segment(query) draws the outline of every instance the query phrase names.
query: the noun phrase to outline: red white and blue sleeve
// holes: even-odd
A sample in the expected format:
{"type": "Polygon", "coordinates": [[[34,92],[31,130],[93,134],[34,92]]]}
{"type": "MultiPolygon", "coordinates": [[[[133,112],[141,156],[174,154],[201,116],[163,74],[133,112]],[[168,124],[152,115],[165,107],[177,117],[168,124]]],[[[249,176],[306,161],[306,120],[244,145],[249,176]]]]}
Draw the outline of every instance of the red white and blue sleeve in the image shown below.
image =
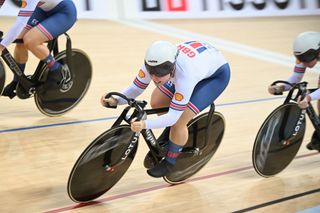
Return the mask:
{"type": "Polygon", "coordinates": [[[320,98],[320,89],[318,89],[313,92],[309,94],[310,98],[311,98],[310,101],[315,100],[319,100],[320,98]]]}
{"type": "MultiPolygon", "coordinates": [[[[301,81],[305,73],[306,69],[306,67],[301,63],[297,63],[294,68],[294,70],[292,74],[287,80],[288,82],[293,84],[297,83],[301,81]]],[[[291,87],[288,85],[284,85],[285,87],[285,91],[289,90],[291,87]]]]}
{"type": "Polygon", "coordinates": [[[37,0],[25,0],[26,5],[23,5],[23,8],[21,8],[16,19],[14,23],[4,36],[2,42],[1,40],[1,45],[3,45],[5,47],[7,47],[19,36],[23,29],[26,25],[29,19],[37,5],[39,1],[37,0]]]}
{"type": "MultiPolygon", "coordinates": [[[[147,88],[151,81],[150,75],[149,74],[146,70],[144,66],[142,66],[138,74],[135,78],[133,82],[127,88],[121,92],[123,94],[129,98],[135,98],[142,94],[145,89],[147,88]]],[[[119,105],[126,104],[127,102],[123,99],[119,97],[119,98],[116,97],[119,105]]]]}
{"type": "MultiPolygon", "coordinates": [[[[145,120],[146,128],[147,129],[151,129],[162,128],[172,126],[176,123],[183,113],[188,106],[189,101],[192,94],[192,92],[196,84],[192,79],[184,78],[183,76],[179,76],[179,82],[181,83],[176,83],[175,88],[176,86],[176,90],[174,94],[166,94],[170,97],[172,97],[172,99],[170,104],[168,113],[161,115],[154,119],[149,119],[145,120]]],[[[161,88],[166,89],[163,87],[158,88],[161,90],[161,88]]],[[[170,93],[170,90],[165,92],[170,93]]]]}

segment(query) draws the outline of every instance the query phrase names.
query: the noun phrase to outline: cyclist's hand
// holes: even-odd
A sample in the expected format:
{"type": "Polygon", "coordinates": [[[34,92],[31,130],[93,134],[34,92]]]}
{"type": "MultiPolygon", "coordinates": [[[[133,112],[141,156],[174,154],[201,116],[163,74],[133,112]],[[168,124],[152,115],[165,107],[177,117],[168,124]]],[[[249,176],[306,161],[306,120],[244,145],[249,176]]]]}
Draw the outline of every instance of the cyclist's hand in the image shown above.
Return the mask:
{"type": "Polygon", "coordinates": [[[131,122],[131,130],[134,132],[139,132],[144,129],[145,129],[145,123],[142,119],[141,121],[135,121],[131,122]]]}
{"type": "Polygon", "coordinates": [[[284,90],[284,86],[282,85],[270,85],[268,88],[268,92],[273,95],[278,94],[282,94],[282,93],[284,90]]]}
{"type": "Polygon", "coordinates": [[[118,102],[115,98],[111,97],[109,98],[105,98],[106,94],[102,96],[100,100],[100,101],[102,105],[103,106],[107,107],[109,106],[113,107],[117,106],[118,102]]]}
{"type": "Polygon", "coordinates": [[[301,96],[299,96],[297,100],[298,106],[302,109],[304,109],[308,107],[309,105],[310,100],[311,102],[311,98],[308,94],[303,100],[301,100],[301,96]]]}

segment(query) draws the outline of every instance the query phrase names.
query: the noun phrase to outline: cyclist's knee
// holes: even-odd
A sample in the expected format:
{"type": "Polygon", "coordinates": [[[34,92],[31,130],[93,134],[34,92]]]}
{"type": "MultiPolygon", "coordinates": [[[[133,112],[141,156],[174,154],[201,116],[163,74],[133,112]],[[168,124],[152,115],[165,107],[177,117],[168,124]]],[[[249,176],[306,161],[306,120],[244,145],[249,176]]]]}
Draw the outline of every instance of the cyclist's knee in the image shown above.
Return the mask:
{"type": "Polygon", "coordinates": [[[167,101],[161,98],[151,98],[150,104],[153,109],[156,108],[164,107],[169,105],[169,103],[167,103],[167,101]]]}
{"type": "Polygon", "coordinates": [[[37,42],[35,42],[35,40],[28,36],[25,36],[23,40],[24,42],[24,47],[29,50],[32,49],[36,44],[37,46],[37,42]]]}
{"type": "Polygon", "coordinates": [[[43,36],[30,32],[28,32],[23,38],[25,48],[28,48],[26,49],[31,50],[36,47],[44,43],[44,38],[41,37],[43,36]]]}
{"type": "Polygon", "coordinates": [[[150,104],[152,109],[153,108],[159,108],[160,107],[160,103],[159,100],[151,99],[150,104]]]}
{"type": "Polygon", "coordinates": [[[152,108],[156,108],[169,106],[171,99],[169,98],[164,94],[157,88],[155,88],[153,92],[152,92],[150,104],[152,108]]]}

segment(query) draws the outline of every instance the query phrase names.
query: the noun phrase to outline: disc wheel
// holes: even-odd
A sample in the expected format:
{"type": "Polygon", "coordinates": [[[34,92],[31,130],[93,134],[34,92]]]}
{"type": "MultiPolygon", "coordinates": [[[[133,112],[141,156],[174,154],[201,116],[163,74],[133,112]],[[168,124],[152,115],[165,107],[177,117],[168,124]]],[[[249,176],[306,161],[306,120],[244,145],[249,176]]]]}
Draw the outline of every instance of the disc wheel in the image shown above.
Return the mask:
{"type": "Polygon", "coordinates": [[[222,114],[218,112],[214,112],[213,117],[210,124],[208,124],[208,113],[205,113],[193,119],[188,125],[189,135],[188,141],[184,147],[184,150],[189,150],[195,147],[199,149],[197,154],[192,154],[185,152],[180,153],[173,171],[168,175],[163,177],[165,181],[171,184],[176,184],[180,183],[189,178],[196,173],[208,163],[217,150],[221,142],[222,138],[224,134],[225,125],[224,118],[222,114]],[[206,145],[206,140],[208,144],[206,145]]]}
{"type": "Polygon", "coordinates": [[[296,103],[289,103],[280,106],[273,111],[266,119],[258,132],[254,143],[252,155],[253,167],[258,174],[264,177],[268,177],[273,176],[284,170],[290,163],[296,155],[302,143],[305,132],[305,114],[302,114],[300,109],[296,103]]]}
{"type": "Polygon", "coordinates": [[[138,136],[130,130],[130,126],[126,125],[122,125],[108,130],[95,139],[82,153],[74,165],[69,177],[68,184],[68,196],[75,202],[87,202],[95,199],[102,195],[112,188],[121,178],[124,175],[134,159],[138,145],[138,136]]]}
{"type": "Polygon", "coordinates": [[[0,96],[2,93],[4,88],[5,82],[5,70],[4,65],[1,59],[0,62],[0,96]]]}
{"type": "MultiPolygon", "coordinates": [[[[34,97],[37,108],[44,114],[48,116],[58,116],[63,114],[69,111],[75,107],[82,99],[86,93],[89,87],[91,81],[92,75],[92,68],[91,63],[86,53],[80,50],[76,49],[72,49],[72,63],[70,67],[71,80],[72,86],[66,91],[60,89],[62,88],[56,87],[51,89],[43,90],[37,90],[34,97]]],[[[66,64],[67,56],[65,51],[61,51],[56,57],[57,61],[62,64],[66,64]]],[[[46,66],[44,66],[39,80],[43,82],[48,71],[46,66]]]]}

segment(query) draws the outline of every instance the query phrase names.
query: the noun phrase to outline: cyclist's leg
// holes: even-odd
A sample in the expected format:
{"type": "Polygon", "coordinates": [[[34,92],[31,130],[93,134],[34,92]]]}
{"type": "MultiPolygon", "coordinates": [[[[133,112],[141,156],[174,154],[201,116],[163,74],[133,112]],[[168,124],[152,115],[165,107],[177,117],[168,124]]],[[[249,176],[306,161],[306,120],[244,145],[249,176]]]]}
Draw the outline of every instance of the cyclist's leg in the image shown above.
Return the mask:
{"type": "Polygon", "coordinates": [[[147,171],[150,176],[155,177],[160,177],[164,176],[170,172],[176,164],[176,160],[179,155],[181,150],[186,143],[188,138],[188,130],[187,125],[192,118],[196,115],[193,111],[188,108],[183,112],[183,113],[176,123],[172,126],[171,127],[170,132],[170,136],[168,142],[168,149],[167,153],[165,157],[160,163],[156,165],[152,168],[147,171]]]}
{"type": "MultiPolygon", "coordinates": [[[[162,107],[166,107],[169,106],[172,96],[174,92],[174,87],[175,86],[170,83],[166,83],[166,84],[155,88],[152,93],[151,97],[150,104],[153,109],[162,107]]],[[[167,141],[169,137],[168,134],[169,130],[170,132],[170,127],[167,127],[163,132],[157,139],[160,145],[163,146],[167,146],[167,141]]],[[[154,158],[150,152],[149,151],[145,157],[144,162],[144,164],[145,168],[149,169],[149,168],[153,167],[155,163],[156,163],[154,158]]]]}
{"type": "MultiPolygon", "coordinates": [[[[24,44],[25,43],[17,43],[15,46],[14,53],[14,57],[19,66],[22,72],[23,71],[25,70],[25,65],[28,59],[28,51],[24,44]]],[[[20,39],[24,37],[24,36],[29,30],[26,28],[24,28],[22,32],[18,38],[20,39]]]]}
{"type": "Polygon", "coordinates": [[[167,93],[173,94],[172,93],[167,90],[165,85],[158,87],[156,87],[153,91],[151,97],[151,99],[150,104],[152,108],[156,108],[165,107],[169,106],[170,102],[172,97],[171,97],[164,92],[167,91],[167,93]]]}
{"type": "MultiPolygon", "coordinates": [[[[152,92],[150,104],[153,109],[163,107],[168,107],[170,104],[174,90],[174,85],[173,85],[170,83],[165,83],[167,84],[158,87],[153,90],[155,91],[152,92]]],[[[168,138],[168,132],[170,131],[170,127],[166,127],[166,128],[163,132],[158,138],[158,141],[162,142],[164,138],[168,138]]],[[[158,115],[164,114],[162,113],[158,113],[158,115]]]]}
{"type": "MultiPolygon", "coordinates": [[[[207,79],[205,79],[198,83],[195,88],[187,108],[177,122],[171,128],[170,135],[170,139],[168,142],[168,151],[165,159],[153,168],[148,170],[148,174],[154,177],[159,177],[164,176],[169,173],[174,166],[177,158],[181,149],[186,144],[188,137],[188,130],[187,125],[192,118],[197,114],[208,106],[212,104],[215,100],[224,90],[229,83],[230,75],[230,69],[228,64],[225,64],[217,70],[217,72],[207,79]],[[206,99],[202,99],[205,95],[206,99]]],[[[174,93],[171,91],[165,90],[164,92],[169,96],[167,97],[172,97],[174,93]]]]}
{"type": "Polygon", "coordinates": [[[230,72],[229,65],[225,64],[217,70],[215,74],[213,74],[210,78],[200,81],[196,86],[192,94],[187,108],[179,119],[176,124],[171,127],[170,138],[175,143],[183,147],[186,143],[188,138],[188,130],[187,125],[192,118],[206,108],[212,104],[221,94],[225,89],[229,82],[230,76],[230,72]],[[207,97],[204,100],[203,97],[207,97]]]}
{"type": "MultiPolygon", "coordinates": [[[[28,59],[28,52],[23,43],[19,44],[18,42],[15,46],[14,53],[14,59],[16,60],[17,64],[22,72],[24,72],[26,63],[28,59]]],[[[13,79],[4,89],[2,95],[11,98],[15,97],[16,94],[15,91],[18,81],[18,79],[16,75],[14,75],[13,79]]],[[[25,27],[21,33],[18,38],[21,39],[28,31],[25,27]]]]}
{"type": "MultiPolygon", "coordinates": [[[[150,103],[152,108],[168,107],[169,106],[175,90],[174,83],[173,85],[170,81],[165,84],[156,88],[153,92],[151,98],[151,103],[150,103]]],[[[158,141],[162,142],[165,138],[169,138],[168,133],[170,131],[170,127],[166,127],[166,128],[160,136],[159,135],[158,141]]],[[[157,114],[160,115],[164,113],[162,113],[157,114]]]]}
{"type": "Polygon", "coordinates": [[[229,82],[230,78],[230,69],[228,64],[226,64],[222,66],[209,78],[203,80],[197,84],[191,97],[188,107],[192,110],[197,114],[209,106],[220,96],[227,86],[229,82]],[[206,97],[205,99],[202,97],[206,97]]]}
{"type": "Polygon", "coordinates": [[[49,69],[48,78],[54,82],[59,82],[63,79],[64,75],[65,67],[62,67],[60,63],[56,62],[54,58],[50,53],[48,49],[44,44],[45,41],[51,40],[66,32],[68,30],[73,26],[76,20],[76,10],[74,5],[72,1],[63,1],[50,11],[44,11],[40,8],[36,8],[34,15],[29,19],[28,26],[33,28],[24,36],[24,41],[27,48],[37,57],[47,65],[49,69]],[[55,71],[61,71],[59,72],[53,72],[55,71]]]}

